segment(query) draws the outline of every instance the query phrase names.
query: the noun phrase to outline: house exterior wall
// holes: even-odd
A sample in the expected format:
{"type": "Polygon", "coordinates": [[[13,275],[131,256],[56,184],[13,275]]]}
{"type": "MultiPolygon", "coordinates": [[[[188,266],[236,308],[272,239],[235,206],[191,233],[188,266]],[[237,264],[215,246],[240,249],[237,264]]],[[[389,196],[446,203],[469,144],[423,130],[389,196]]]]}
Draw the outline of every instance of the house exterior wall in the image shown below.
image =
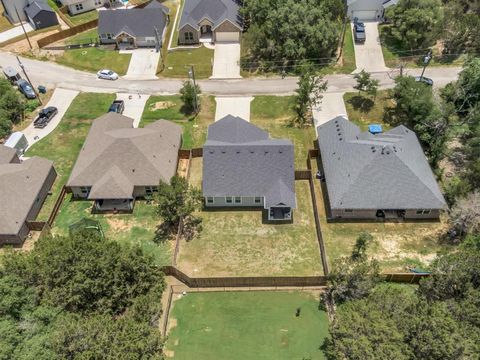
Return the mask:
{"type": "Polygon", "coordinates": [[[207,19],[204,19],[197,25],[201,26],[205,25],[209,25],[211,26],[213,25],[212,22],[207,19]]]}
{"type": "Polygon", "coordinates": [[[24,7],[28,5],[28,0],[1,0],[2,3],[5,10],[5,13],[9,19],[12,23],[17,23],[21,21],[19,20],[26,21],[28,21],[27,17],[24,11],[24,7]],[[16,13],[15,8],[16,6],[20,17],[20,20],[19,18],[16,13]]]}
{"type": "Polygon", "coordinates": [[[71,1],[62,0],[62,4],[66,5],[68,7],[69,13],[73,15],[83,13],[104,6],[104,2],[99,0],[86,0],[73,4],[69,4],[71,1]],[[81,9],[77,9],[77,4],[81,4],[83,8],[81,9]]]}
{"type": "Polygon", "coordinates": [[[371,11],[375,10],[376,12],[371,20],[379,19],[383,17],[384,10],[383,5],[384,0],[356,0],[358,1],[351,2],[348,6],[348,10],[347,14],[353,21],[354,16],[354,12],[359,11],[371,11]]]}
{"type": "Polygon", "coordinates": [[[139,47],[155,47],[156,41],[155,37],[137,37],[136,40],[136,45],[139,47]]]}
{"type": "MultiPolygon", "coordinates": [[[[364,209],[354,210],[351,212],[347,212],[343,209],[331,209],[331,218],[334,219],[379,219],[376,215],[378,209],[364,209]]],[[[417,209],[407,210],[406,209],[404,219],[438,219],[440,215],[440,210],[436,209],[432,209],[429,214],[417,214],[417,209]]]]}
{"type": "Polygon", "coordinates": [[[29,21],[35,29],[41,29],[53,26],[58,25],[58,20],[55,12],[41,11],[33,19],[29,18],[29,21]]]}
{"type": "Polygon", "coordinates": [[[232,196],[232,203],[226,203],[226,197],[213,197],[213,203],[210,203],[207,201],[208,197],[205,197],[204,202],[206,207],[233,207],[231,208],[240,207],[259,207],[264,208],[264,198],[260,196],[260,203],[255,203],[255,197],[241,197],[241,203],[235,203],[235,198],[236,197],[232,196]]]}
{"type": "Polygon", "coordinates": [[[199,31],[198,31],[189,25],[186,25],[180,29],[179,32],[178,43],[181,45],[185,45],[198,44],[200,35],[199,36],[199,31]],[[187,33],[188,32],[192,32],[193,36],[193,40],[189,41],[185,40],[185,33],[187,33]]]}
{"type": "Polygon", "coordinates": [[[238,27],[234,26],[231,22],[227,21],[225,21],[221,24],[216,28],[215,27],[215,32],[239,32],[239,31],[238,27]]]}

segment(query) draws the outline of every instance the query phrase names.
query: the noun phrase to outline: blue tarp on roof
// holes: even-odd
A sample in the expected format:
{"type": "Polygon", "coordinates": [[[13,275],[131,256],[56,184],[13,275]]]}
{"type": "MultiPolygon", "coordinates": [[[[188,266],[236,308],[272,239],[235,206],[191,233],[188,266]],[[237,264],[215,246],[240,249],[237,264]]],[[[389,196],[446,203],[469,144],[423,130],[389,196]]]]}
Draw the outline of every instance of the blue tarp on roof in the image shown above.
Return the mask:
{"type": "Polygon", "coordinates": [[[378,124],[372,124],[368,126],[369,132],[373,134],[377,134],[382,133],[382,125],[378,124]]]}

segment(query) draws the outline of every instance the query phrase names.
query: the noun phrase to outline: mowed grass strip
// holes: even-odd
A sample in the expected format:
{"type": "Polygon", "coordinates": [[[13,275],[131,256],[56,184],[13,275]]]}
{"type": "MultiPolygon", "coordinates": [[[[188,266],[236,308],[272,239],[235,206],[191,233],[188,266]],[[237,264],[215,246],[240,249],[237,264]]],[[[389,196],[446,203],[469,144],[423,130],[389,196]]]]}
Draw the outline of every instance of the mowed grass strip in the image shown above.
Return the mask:
{"type": "Polygon", "coordinates": [[[166,355],[176,360],[208,360],[217,359],[240,360],[282,360],[303,359],[318,360],[326,359],[320,348],[328,334],[328,319],[326,313],[318,309],[319,300],[309,293],[301,292],[268,292],[232,292],[190,293],[174,302],[170,318],[171,329],[166,346],[166,355]],[[300,316],[295,316],[298,307],[300,311],[300,316]]]}
{"type": "Polygon", "coordinates": [[[140,125],[141,128],[148,124],[161,119],[173,121],[183,127],[183,132],[182,147],[186,149],[202,147],[206,139],[207,127],[214,121],[214,117],[216,104],[214,97],[203,95],[200,97],[201,109],[197,116],[193,116],[185,115],[182,109],[183,104],[179,95],[172,96],[151,96],[148,100],[145,106],[140,125]]]}
{"type": "MultiPolygon", "coordinates": [[[[262,209],[252,210],[237,209],[212,211],[202,211],[198,214],[203,220],[201,234],[189,242],[182,241],[178,258],[178,265],[184,271],[194,276],[245,276],[320,275],[322,272],[309,185],[307,181],[296,181],[297,209],[293,210],[293,224],[267,224],[262,222],[262,209]]],[[[251,102],[251,122],[269,132],[272,138],[286,138],[291,140],[295,147],[295,167],[306,169],[306,158],[308,149],[313,147],[315,136],[313,127],[298,129],[290,125],[290,119],[294,116],[291,109],[292,97],[258,96],[251,102]]],[[[201,187],[202,172],[202,158],[192,160],[190,175],[190,183],[199,188],[201,187]]]]}
{"type": "Polygon", "coordinates": [[[168,52],[165,63],[165,67],[161,75],[165,77],[176,78],[188,78],[188,73],[190,66],[194,66],[195,75],[197,79],[204,79],[210,77],[212,74],[212,69],[214,50],[202,46],[198,48],[181,49],[168,52]]]}
{"type": "Polygon", "coordinates": [[[62,187],[66,184],[75,161],[82,146],[91,124],[93,120],[105,113],[106,113],[111,103],[115,98],[115,94],[85,93],[80,93],[73,101],[60,123],[55,130],[46,137],[32,146],[26,153],[26,157],[39,156],[52,160],[58,175],[52,190],[53,194],[49,196],[43,206],[38,218],[40,220],[46,221],[53,208],[55,202],[62,187]]]}

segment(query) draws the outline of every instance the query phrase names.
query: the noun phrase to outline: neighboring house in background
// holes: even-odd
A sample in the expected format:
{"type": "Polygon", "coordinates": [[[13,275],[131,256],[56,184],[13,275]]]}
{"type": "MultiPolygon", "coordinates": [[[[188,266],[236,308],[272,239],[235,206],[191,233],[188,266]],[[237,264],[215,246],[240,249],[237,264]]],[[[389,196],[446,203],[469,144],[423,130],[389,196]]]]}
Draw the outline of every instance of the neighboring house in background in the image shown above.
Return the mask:
{"type": "Polygon", "coordinates": [[[102,7],[104,7],[106,3],[114,4],[118,2],[114,0],[59,0],[62,4],[62,5],[67,7],[70,14],[75,15],[102,7]]]}
{"type": "Polygon", "coordinates": [[[56,173],[52,161],[42,158],[36,156],[23,161],[18,158],[15,149],[0,145],[0,245],[7,244],[19,245],[25,240],[30,230],[27,222],[35,220],[56,178],[56,173]]]}
{"type": "Polygon", "coordinates": [[[239,42],[243,26],[243,21],[240,12],[240,7],[237,0],[185,0],[180,22],[179,29],[178,43],[182,45],[197,44],[203,39],[206,42],[239,42]]]}
{"type": "Polygon", "coordinates": [[[352,21],[356,16],[359,20],[368,21],[380,21],[384,19],[385,9],[393,5],[397,4],[399,0],[347,0],[347,5],[348,9],[347,13],[352,21]]]}
{"type": "Polygon", "coordinates": [[[133,119],[116,113],[110,112],[96,119],[92,125],[67,183],[67,188],[73,193],[73,197],[93,200],[95,211],[133,211],[135,199],[152,195],[157,189],[160,181],[169,183],[172,176],[176,174],[178,159],[178,152],[181,145],[182,127],[169,121],[160,120],[141,128],[133,128],[133,119]]]}
{"type": "Polygon", "coordinates": [[[317,130],[321,161],[321,172],[325,178],[328,196],[329,218],[334,219],[439,219],[440,211],[447,206],[415,133],[402,125],[383,133],[373,134],[369,132],[361,132],[360,128],[343,117],[337,117],[322,125],[317,130]]]}
{"type": "Polygon", "coordinates": [[[119,47],[129,48],[144,47],[154,47],[160,49],[169,20],[169,9],[158,2],[154,0],[144,8],[134,9],[121,9],[100,11],[99,16],[98,33],[101,44],[115,44],[119,47]]]}
{"type": "Polygon", "coordinates": [[[34,29],[41,29],[57,25],[59,24],[56,12],[47,4],[46,0],[32,0],[24,9],[24,10],[28,20],[34,29]]]}
{"type": "Polygon", "coordinates": [[[58,20],[56,14],[52,8],[48,4],[46,0],[0,0],[4,8],[6,17],[14,24],[19,23],[20,21],[30,22],[34,29],[39,29],[51,26],[58,25],[58,20]]]}
{"type": "Polygon", "coordinates": [[[292,217],[292,209],[296,208],[294,164],[294,146],[289,140],[281,139],[270,139],[267,132],[241,118],[229,115],[209,126],[207,140],[203,148],[203,178],[202,189],[206,207],[258,207],[267,210],[267,220],[272,221],[290,221],[292,217]]]}

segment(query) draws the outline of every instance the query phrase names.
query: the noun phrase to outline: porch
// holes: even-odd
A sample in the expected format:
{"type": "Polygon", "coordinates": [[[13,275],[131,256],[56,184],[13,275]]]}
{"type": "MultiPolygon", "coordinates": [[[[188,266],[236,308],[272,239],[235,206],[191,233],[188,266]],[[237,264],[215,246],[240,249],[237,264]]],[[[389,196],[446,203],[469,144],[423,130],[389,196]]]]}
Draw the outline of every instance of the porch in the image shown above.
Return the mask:
{"type": "Polygon", "coordinates": [[[268,220],[271,221],[288,221],[292,220],[292,209],[289,207],[284,207],[279,206],[275,207],[272,207],[268,209],[268,220]]]}
{"type": "Polygon", "coordinates": [[[93,208],[94,212],[116,212],[127,213],[132,212],[135,204],[135,199],[99,199],[94,201],[93,208]]]}

